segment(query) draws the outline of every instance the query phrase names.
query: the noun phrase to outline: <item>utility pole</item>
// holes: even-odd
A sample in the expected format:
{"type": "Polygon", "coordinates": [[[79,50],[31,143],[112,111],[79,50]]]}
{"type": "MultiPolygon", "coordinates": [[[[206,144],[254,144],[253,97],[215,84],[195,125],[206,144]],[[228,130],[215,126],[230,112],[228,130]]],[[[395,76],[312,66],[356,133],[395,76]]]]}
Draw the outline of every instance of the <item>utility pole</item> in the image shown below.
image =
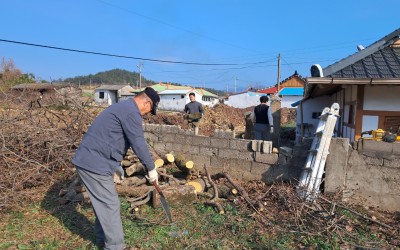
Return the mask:
{"type": "Polygon", "coordinates": [[[142,73],[142,64],[141,63],[138,65],[137,66],[139,69],[139,89],[141,89],[141,81],[142,75],[141,77],[142,73]]]}
{"type": "Polygon", "coordinates": [[[234,93],[236,93],[236,83],[237,77],[235,75],[235,77],[234,81],[235,79],[234,84],[234,93]]]}
{"type": "Polygon", "coordinates": [[[280,87],[280,52],[278,55],[278,68],[277,83],[277,90],[279,93],[280,87]]]}

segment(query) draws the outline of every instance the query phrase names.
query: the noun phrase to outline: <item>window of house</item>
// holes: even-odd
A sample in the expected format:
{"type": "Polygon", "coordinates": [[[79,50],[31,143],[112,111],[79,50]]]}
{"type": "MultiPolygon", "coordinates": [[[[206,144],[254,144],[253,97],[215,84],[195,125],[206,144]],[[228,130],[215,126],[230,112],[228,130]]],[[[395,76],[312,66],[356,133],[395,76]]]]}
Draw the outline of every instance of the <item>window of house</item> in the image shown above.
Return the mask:
{"type": "Polygon", "coordinates": [[[400,133],[400,116],[386,116],[384,119],[384,129],[387,131],[394,133],[400,133]]]}
{"type": "Polygon", "coordinates": [[[105,94],[103,93],[105,92],[99,92],[99,99],[104,99],[105,94]]]}

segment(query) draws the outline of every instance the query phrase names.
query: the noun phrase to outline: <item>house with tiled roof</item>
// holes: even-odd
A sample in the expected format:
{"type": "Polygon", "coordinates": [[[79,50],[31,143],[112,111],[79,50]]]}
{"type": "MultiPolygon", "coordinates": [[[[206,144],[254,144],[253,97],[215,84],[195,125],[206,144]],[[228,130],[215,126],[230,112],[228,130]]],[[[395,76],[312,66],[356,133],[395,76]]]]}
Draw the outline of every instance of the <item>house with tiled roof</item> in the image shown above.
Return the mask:
{"type": "Polygon", "coordinates": [[[300,102],[302,112],[298,112],[297,120],[314,125],[314,132],[319,120],[318,116],[324,107],[329,107],[335,102],[340,105],[340,116],[335,129],[335,133],[338,137],[349,138],[352,143],[361,138],[362,132],[380,128],[386,130],[391,128],[394,132],[399,128],[400,124],[400,28],[391,33],[367,47],[357,46],[358,52],[322,69],[318,64],[311,66],[311,77],[306,78],[304,98],[300,102]]]}

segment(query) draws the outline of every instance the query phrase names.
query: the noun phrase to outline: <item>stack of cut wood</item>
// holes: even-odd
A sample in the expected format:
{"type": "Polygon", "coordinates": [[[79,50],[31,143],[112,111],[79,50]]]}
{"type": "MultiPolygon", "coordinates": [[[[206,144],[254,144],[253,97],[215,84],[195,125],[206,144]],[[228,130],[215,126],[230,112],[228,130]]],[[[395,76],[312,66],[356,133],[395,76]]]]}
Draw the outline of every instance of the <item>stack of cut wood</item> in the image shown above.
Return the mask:
{"type": "MultiPolygon", "coordinates": [[[[239,194],[234,185],[223,183],[215,183],[207,173],[204,165],[204,173],[198,169],[194,162],[188,159],[183,155],[175,155],[171,152],[161,157],[151,148],[151,152],[159,177],[159,183],[164,195],[168,202],[179,206],[196,202],[198,195],[204,196],[211,199],[208,204],[216,207],[219,212],[223,214],[223,209],[218,205],[214,205],[223,199],[228,199],[239,194]]],[[[153,186],[147,181],[146,176],[147,172],[145,168],[130,148],[122,161],[121,165],[124,170],[124,176],[114,175],[114,180],[118,194],[125,197],[131,204],[131,208],[136,210],[140,206],[149,202],[152,200],[152,205],[156,207],[160,205],[157,196],[157,192],[153,192],[153,186]]],[[[59,193],[60,199],[60,204],[65,204],[69,202],[89,202],[88,195],[77,174],[68,187],[61,189],[59,193]]]]}

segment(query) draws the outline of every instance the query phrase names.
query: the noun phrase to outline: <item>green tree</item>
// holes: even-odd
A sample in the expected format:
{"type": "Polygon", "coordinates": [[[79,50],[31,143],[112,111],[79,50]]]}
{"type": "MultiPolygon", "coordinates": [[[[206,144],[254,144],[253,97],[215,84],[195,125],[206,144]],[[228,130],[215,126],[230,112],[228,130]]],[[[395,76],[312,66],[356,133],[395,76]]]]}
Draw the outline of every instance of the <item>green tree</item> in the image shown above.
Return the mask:
{"type": "Polygon", "coordinates": [[[0,67],[0,91],[6,91],[18,84],[25,83],[35,83],[35,76],[32,74],[24,74],[17,68],[16,67],[12,59],[8,59],[2,58],[1,64],[0,67]]]}

